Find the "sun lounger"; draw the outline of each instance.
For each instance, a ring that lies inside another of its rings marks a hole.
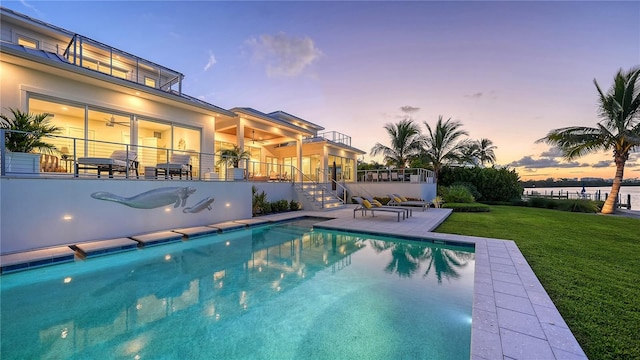
[[[138,164],[136,152],[121,150],[115,150],[109,158],[87,157],[82,157],[78,158],[75,167],[75,175],[77,178],[79,174],[79,170],[96,170],[99,178],[101,176],[101,172],[108,172],[110,178],[112,178],[114,172],[126,173],[128,175],[129,171],[134,171],[137,179],[138,175]]]
[[[414,210],[410,207],[392,206],[384,205],[378,201],[370,197],[363,197],[363,199],[365,199],[370,202],[373,207],[375,208],[379,208],[383,209],[386,208],[397,209],[401,209],[405,211],[405,217],[409,217],[412,216],[412,210]]]
[[[372,205],[369,201],[360,197],[352,197],[359,205],[354,209],[354,219],[356,211],[360,211],[365,217],[367,211],[371,211],[373,218],[376,211],[381,212],[389,212],[397,214],[397,220],[399,223],[401,215],[403,220],[406,218],[406,211],[403,209],[395,209],[390,207],[388,208],[377,208]]]
[[[397,194],[388,194],[390,200],[387,205],[392,206],[406,206],[421,207],[423,212],[430,206],[430,202],[426,201],[416,200],[409,200]]]

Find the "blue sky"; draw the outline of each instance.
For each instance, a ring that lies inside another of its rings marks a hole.
[[[444,2],[426,1],[404,2],[331,2],[107,1],[2,1],[3,6],[94,39],[186,74],[183,91],[224,108],[244,106],[267,112],[282,110],[353,137],[352,145],[368,152],[376,142],[389,144],[383,125],[410,115],[424,130],[423,121],[433,125],[439,115],[461,121],[472,139],[489,138],[495,143],[498,164],[514,166],[522,178],[573,177],[595,176],[612,178],[615,170],[609,152],[566,163],[546,145],[534,143],[551,129],[575,125],[594,126],[597,121],[597,95],[593,79],[607,90],[617,70],[640,66],[640,2]],[[632,155],[624,178],[640,177],[640,154]]]

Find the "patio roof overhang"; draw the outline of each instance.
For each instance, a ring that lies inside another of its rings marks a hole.
[[[236,114],[236,118],[230,119],[221,119],[216,121],[216,131],[230,135],[237,136],[241,132],[237,129],[242,126],[242,132],[244,140],[251,140],[252,143],[258,143],[268,145],[278,144],[298,140],[306,136],[310,136],[314,134],[313,130],[306,129],[289,123],[280,119],[272,117],[254,109],[237,107],[230,110]]]

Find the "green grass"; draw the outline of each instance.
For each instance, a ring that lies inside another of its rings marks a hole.
[[[640,219],[510,206],[491,206],[491,212],[479,213],[453,213],[435,232],[514,240],[527,260],[579,342],[589,359],[640,359]]]

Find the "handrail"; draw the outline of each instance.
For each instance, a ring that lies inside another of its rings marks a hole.
[[[329,176],[328,175],[323,169],[318,168],[317,171],[318,175],[320,175],[321,174],[323,179],[328,179],[331,184],[335,184],[336,186],[336,190],[333,190],[333,185],[332,187],[332,191],[335,191],[336,196],[342,200],[343,204],[347,204],[347,191],[348,189],[341,183],[336,180],[338,179],[333,179],[333,177]],[[342,192],[342,196],[341,198],[338,194],[337,187],[341,188]],[[319,180],[320,176],[317,176]]]
[[[300,178],[302,179],[300,183],[300,187],[303,192],[305,179],[311,184],[315,185],[316,190],[320,189],[321,202],[320,200],[321,208],[325,209],[325,201],[324,203],[325,198],[326,184],[321,183],[318,181],[314,180],[308,176],[304,174],[301,170],[291,165],[292,173],[301,175]],[[295,179],[294,181],[294,187],[295,185]],[[314,198],[313,200],[317,202]],[[296,178],[298,177],[293,177]]]

